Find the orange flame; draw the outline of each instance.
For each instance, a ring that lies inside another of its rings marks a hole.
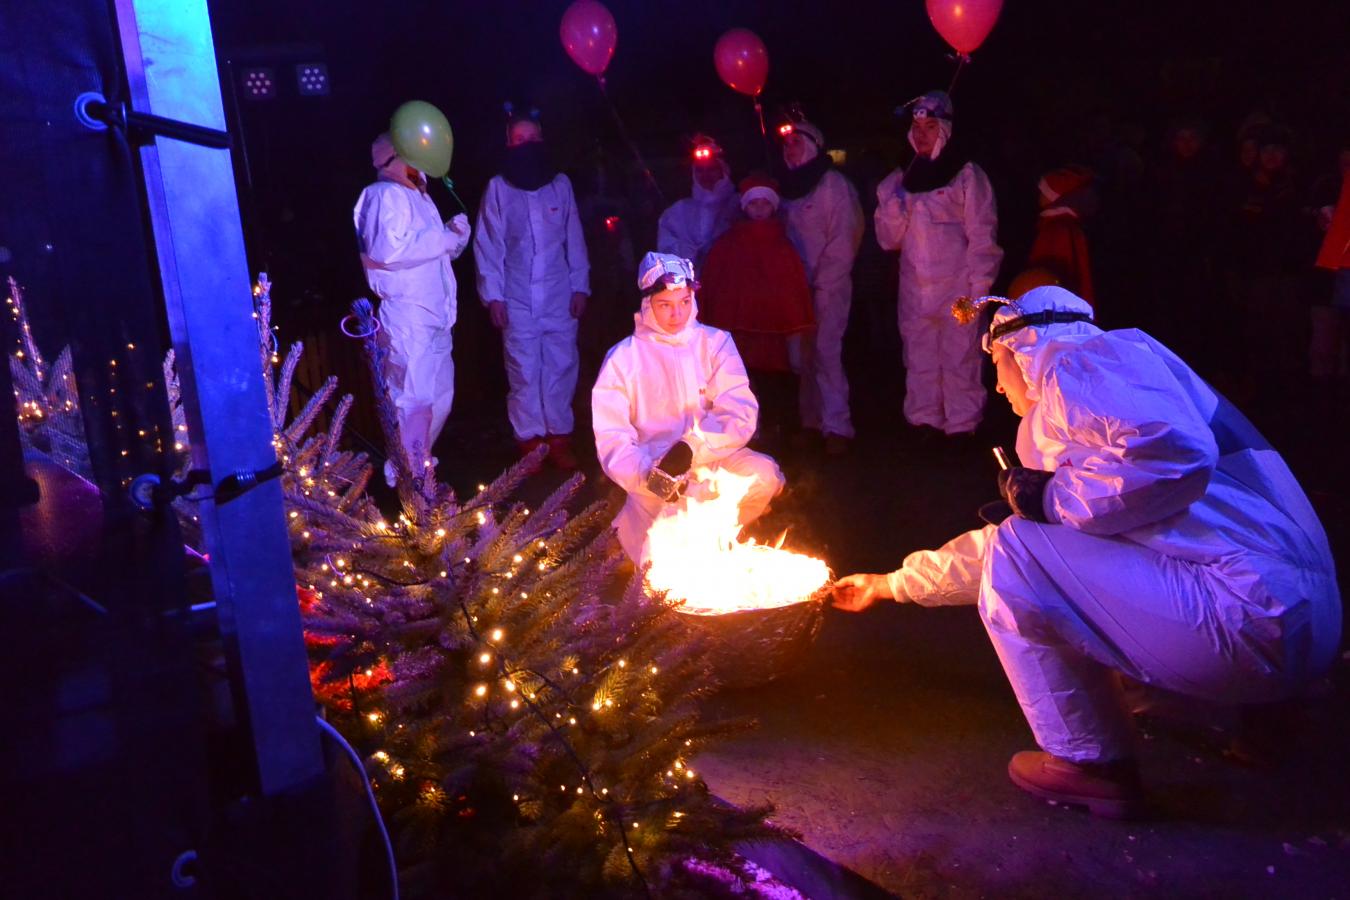
[[[782,549],[786,529],[772,546],[739,541],[739,504],[754,479],[722,470],[699,469],[687,497],[677,505],[668,507],[653,525],[647,537],[648,583],[653,590],[666,592],[669,599],[679,604],[682,612],[701,615],[716,615],[739,610],[776,608],[806,601],[832,578],[824,561]]]

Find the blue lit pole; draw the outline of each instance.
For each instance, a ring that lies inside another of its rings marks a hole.
[[[272,429],[266,408],[256,326],[252,317],[251,285],[229,152],[160,136],[138,147],[168,316],[191,437],[194,469],[208,470],[216,486],[236,471],[259,472],[276,463]],[[280,484],[274,479],[220,503],[204,503],[202,521],[221,630],[231,670],[237,714],[251,737],[259,786],[264,795],[274,795],[310,782],[324,770],[308,673]],[[225,122],[206,0],[114,0],[132,111],[223,131]]]

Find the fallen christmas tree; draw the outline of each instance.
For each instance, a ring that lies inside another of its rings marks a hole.
[[[646,595],[637,576],[617,582],[622,556],[602,503],[571,513],[583,481],[576,475],[532,511],[513,497],[523,481],[541,465],[542,449],[463,502],[431,470],[414,471],[398,440],[392,406],[379,390],[380,420],[396,471],[401,513],[389,523],[365,490],[372,469],[366,457],[338,447],[351,396],[340,400],[324,433],[314,425],[337,390],[333,377],[288,421],[292,378],[303,349],[296,343],[278,367],[265,282],[257,297],[262,360],[282,479],[316,693],[332,723],[362,752],[382,810],[390,821],[404,888],[412,895],[477,897],[715,896],[756,880],[733,847],[739,840],[787,837],[764,820],[768,809],[735,809],[715,799],[689,762],[711,740],[747,726],[746,721],[707,721],[699,704],[716,686],[699,639],[663,601]],[[355,312],[372,372],[379,373],[383,355],[370,305],[360,300]]]

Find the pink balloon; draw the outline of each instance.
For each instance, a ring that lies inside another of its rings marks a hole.
[[[561,41],[567,53],[580,68],[591,75],[599,76],[604,73],[614,54],[617,41],[617,29],[615,21],[609,10],[597,0],[575,0],[565,11],[561,21],[560,32]]]
[[[1003,0],[926,0],[927,13],[936,30],[953,49],[962,54],[969,54],[979,47],[986,39],[997,21],[1001,11]]]
[[[769,59],[766,47],[760,38],[749,29],[737,28],[727,32],[718,39],[714,52],[714,60],[717,71],[722,80],[734,90],[752,97],[758,96],[764,87],[769,67]]]

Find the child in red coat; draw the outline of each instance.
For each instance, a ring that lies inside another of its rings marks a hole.
[[[703,269],[699,296],[704,322],[731,332],[761,404],[761,433],[781,431],[796,411],[804,353],[809,353],[812,342],[804,339],[815,327],[810,288],[800,256],[788,238],[783,222],[776,216],[780,199],[774,179],[753,174],[739,184],[741,206],[747,217],[738,221],[712,246]]]

